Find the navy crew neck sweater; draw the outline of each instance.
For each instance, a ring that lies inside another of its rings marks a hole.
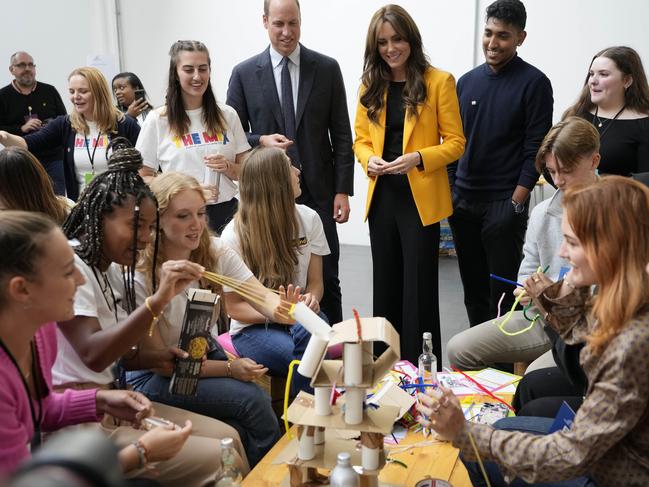
[[[449,169],[455,192],[465,199],[475,201],[493,201],[510,197],[518,184],[532,190],[538,178],[534,165],[535,157],[542,140],[552,125],[553,95],[550,80],[539,70],[516,56],[496,74],[486,63],[478,66],[461,77],[458,82],[457,89],[463,126],[467,142],[464,153],[455,167]]]

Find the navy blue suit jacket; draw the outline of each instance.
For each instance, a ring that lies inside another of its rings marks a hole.
[[[331,210],[335,193],[353,194],[353,182],[354,160],[352,149],[352,137],[347,106],[345,89],[340,68],[336,60],[301,46],[300,53],[300,71],[296,118],[296,142],[298,146],[304,181],[311,196],[322,209]],[[226,103],[237,111],[250,145],[254,147],[258,145],[260,136],[276,133],[284,133],[283,117],[271,64],[269,47],[261,53],[235,66],[230,79]]]

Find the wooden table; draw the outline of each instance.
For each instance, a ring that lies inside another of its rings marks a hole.
[[[448,443],[436,442],[425,446],[417,446],[405,452],[389,455],[407,464],[407,469],[396,463],[386,464],[379,477],[379,483],[381,487],[412,487],[420,480],[428,476],[449,481],[453,487],[472,487],[467,471],[458,457],[458,451]],[[242,486],[247,487],[279,487],[283,485],[288,485],[288,467],[284,464],[275,465],[272,463],[277,456],[289,443],[289,436],[285,434],[243,481]],[[426,440],[421,433],[410,432],[397,446],[386,445],[386,454],[390,454],[390,450]],[[292,426],[291,431],[296,435],[296,426]]]

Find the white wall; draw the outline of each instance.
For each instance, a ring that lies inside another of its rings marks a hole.
[[[197,39],[205,42],[211,52],[213,64],[212,82],[218,99],[224,100],[231,68],[238,62],[262,50],[269,42],[261,22],[262,0],[120,0],[122,36],[122,69],[136,72],[142,79],[154,103],[162,103],[168,68],[168,49],[177,39]],[[645,27],[649,14],[649,2],[642,0],[526,0],[525,4],[528,12],[528,38],[519,51],[521,56],[544,71],[552,81],[555,97],[555,121],[576,97],[583,83],[589,62],[595,52],[608,45],[627,44],[639,51],[645,62],[649,62],[649,30]],[[85,65],[88,53],[108,53],[118,58],[113,12],[116,0],[67,0],[63,3],[44,0],[23,0],[3,3],[3,27],[0,33],[0,66],[15,50],[27,50],[35,57],[38,78],[56,86],[66,101],[66,77],[74,67]],[[302,0],[302,43],[339,60],[345,81],[352,125],[366,32],[371,14],[389,0]],[[404,0],[399,3],[409,11],[421,30],[425,46],[433,64],[459,77],[474,65],[474,51],[479,64],[483,59],[480,41],[486,7],[492,0]],[[349,223],[339,226],[340,241],[349,244],[368,244],[367,227],[362,221],[367,182],[358,165],[355,174],[355,196],[351,199],[352,213]],[[6,84],[11,78],[8,71],[0,69],[0,84]]]
[[[22,0],[18,2],[3,2],[2,28],[0,30],[0,86],[4,86],[13,79],[8,70],[10,57],[15,51],[26,51],[31,54],[36,65],[37,78],[55,86],[61,95],[69,112],[71,105],[67,97],[67,77],[74,68],[86,65],[88,54],[105,53],[116,54],[116,41],[111,0],[67,0],[63,3],[44,0]]]
[[[177,39],[197,39],[203,41],[210,50],[212,61],[212,83],[218,100],[225,100],[227,85],[232,68],[239,62],[263,50],[268,44],[267,34],[262,24],[263,3],[259,0],[235,2],[200,0],[192,2],[190,7],[160,9],[159,5],[175,5],[175,2],[162,2],[158,0],[141,0],[137,2],[122,2],[123,49],[124,53],[123,68],[137,72],[155,102],[162,103],[169,64],[168,49]],[[356,102],[356,96],[362,69],[365,38],[371,15],[386,1],[377,0],[351,1],[347,0],[303,0],[301,4],[302,12],[302,41],[304,45],[337,59],[341,67],[347,91],[348,105],[352,125]],[[462,21],[474,17],[474,2],[447,0],[406,0],[401,3],[418,23],[428,52],[434,65],[458,75],[472,67],[474,29],[472,21]],[[341,243],[369,245],[367,225],[362,221],[365,206],[367,179],[358,165],[355,174],[355,195],[351,200],[352,213],[349,222],[338,227]],[[146,23],[151,28],[143,29],[143,18]]]

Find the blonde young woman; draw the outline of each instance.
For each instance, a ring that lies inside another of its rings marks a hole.
[[[569,189],[564,195],[562,229],[564,240],[559,255],[569,262],[571,269],[562,280],[552,283],[544,273],[536,273],[524,282],[525,288],[547,322],[569,344],[585,343],[579,359],[589,381],[586,395],[570,429],[543,435],[497,429],[484,425],[467,422],[457,399],[448,389],[439,401],[421,394],[421,423],[434,429],[461,449],[464,458],[475,462],[474,443],[482,459],[494,462],[486,466],[493,486],[503,485],[503,477],[519,477],[527,482],[541,482],[545,485],[587,475],[599,486],[646,486],[649,480],[649,339],[649,277],[645,271],[649,255],[649,190],[640,183],[619,176],[609,176],[594,184]],[[496,426],[546,433],[554,420],[548,418],[507,418]],[[481,481],[478,467],[470,465],[474,481]],[[580,482],[566,482],[559,485],[586,485],[583,478]],[[597,294],[592,293],[593,285],[597,285]]]
[[[258,148],[244,161],[240,176],[240,206],[235,218],[224,230],[221,238],[238,252],[256,277],[266,286],[273,289],[293,283],[304,292],[299,298],[316,313],[320,312],[319,302],[323,294],[322,256],[330,254],[320,217],[315,211],[306,206],[294,204],[301,192],[299,170],[292,166],[286,152],[277,148]],[[302,358],[310,335],[299,323],[289,326],[269,320],[240,297],[232,293],[226,295],[227,310],[232,319],[230,330],[233,343],[240,354],[268,367],[270,375],[286,376],[290,361]],[[309,388],[309,381],[295,372],[292,386],[293,392]]]
[[[119,136],[125,137],[134,145],[141,129],[135,120],[123,114],[113,105],[107,80],[98,69],[91,67],[81,67],[72,71],[68,78],[69,88],[69,95],[73,108],[70,115],[62,115],[51,121],[36,133],[21,137],[0,131],[0,143],[6,146],[18,146],[33,151],[38,151],[63,144],[64,152],[63,156],[66,191],[68,199],[76,201],[84,188],[95,176],[107,171],[107,149],[111,138]]]
[[[255,465],[279,438],[279,427],[268,397],[252,380],[266,373],[269,369],[249,358],[239,358],[229,363],[223,349],[213,340],[202,369],[196,395],[190,398],[169,394],[169,384],[175,356],[185,353],[177,348],[187,299],[182,292],[168,304],[152,337],[145,339],[140,348],[141,356],[150,362],[156,356],[159,364],[156,368],[129,373],[129,381],[135,389],[155,401],[179,407],[224,421],[237,428],[251,465]],[[207,227],[206,210],[206,195],[200,183],[190,176],[179,172],[166,172],[154,179],[151,184],[151,189],[157,198],[160,212],[160,243],[157,258],[158,267],[168,260],[187,259],[219,274],[257,286],[265,298],[267,305],[247,304],[266,319],[283,320],[274,310],[279,301],[278,297],[269,291],[265,291],[237,253],[210,234]],[[150,294],[155,248],[151,243],[145,251],[143,261],[136,276],[136,291],[139,301],[143,301]],[[189,287],[212,287],[206,282],[193,282]],[[228,289],[212,288],[213,292],[230,296]]]

